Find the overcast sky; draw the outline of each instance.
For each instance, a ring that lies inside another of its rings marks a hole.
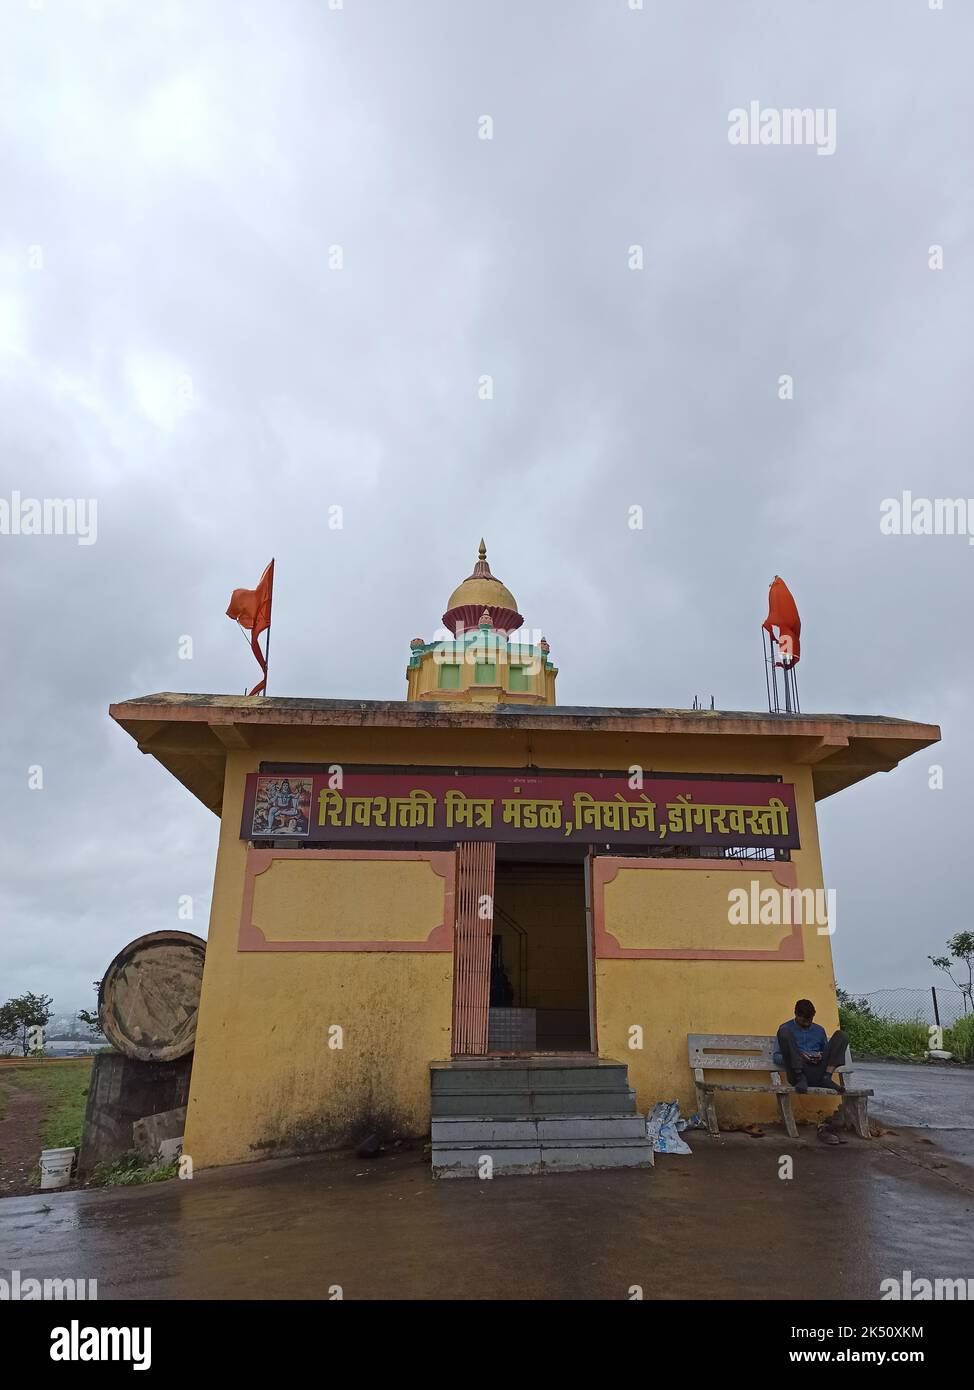
[[[95,498],[98,537],[0,535],[3,594],[3,847],[0,999],[27,989],[52,993],[60,1009],[91,1003],[90,984],[131,937],[168,926],[205,932],[218,821],[107,718],[108,703],[161,690],[242,693],[257,669],[225,610],[232,587],[254,585],[270,556],[277,556],[271,694],[402,699],[409,639],[434,636],[450,591],[471,569],[483,533],[492,567],[551,645],[562,704],[690,705],[695,694],[728,710],[765,706],[759,630],[771,576],[784,575],[804,617],[801,696],[804,710],[886,714],[942,724],[944,743],[820,806],[826,884],[838,891],[837,974],[855,992],[938,982],[925,958],[970,922],[972,783],[970,608],[974,551],[965,536],[881,535],[882,499],[972,497],[972,149],[974,9],[966,0],[789,0],[785,3],[593,0],[283,0],[279,3],[11,0],[3,7],[0,256],[2,496]],[[835,110],[835,147],[730,144],[729,112],[749,106]],[[176,920],[182,894],[194,897],[194,922]],[[943,764],[943,790],[928,788],[932,762]],[[794,377],[794,400],[778,398],[783,374]]]

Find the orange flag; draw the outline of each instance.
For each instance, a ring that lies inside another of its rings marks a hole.
[[[264,679],[248,694],[253,695],[261,694],[266,690],[267,676],[267,659],[261,651],[258,641],[259,634],[266,630],[268,634],[266,643],[268,650],[273,588],[274,564],[273,558],[263,573],[256,590],[237,589],[233,591],[226,615],[237,621],[241,627],[251,633],[251,648],[263,672]]]
[[[769,634],[772,641],[777,643],[782,658],[790,661],[790,665],[796,665],[800,658],[800,644],[801,622],[795,601],[786,584],[779,576],[775,576],[769,590],[769,614],[762,626]],[[772,629],[776,625],[780,635],[776,638]]]

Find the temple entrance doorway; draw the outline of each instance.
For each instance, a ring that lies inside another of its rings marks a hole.
[[[585,859],[524,858],[509,846],[497,845],[495,868],[487,1052],[494,1054],[593,1052],[592,963]]]

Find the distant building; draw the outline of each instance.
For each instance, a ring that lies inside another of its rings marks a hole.
[[[582,1083],[627,1099],[626,1070],[640,1109],[677,1096],[686,1113],[696,1102],[687,1056],[687,1033],[771,1033],[801,995],[813,998],[826,1029],[838,1022],[828,922],[793,919],[793,909],[825,902],[815,803],[937,741],[939,728],[886,717],[556,706],[556,676],[547,641],[517,642],[522,621],[512,594],[490,572],[483,544],[473,572],[452,594],[444,618],[450,638],[411,643],[405,701],[158,694],[111,706],[112,718],[222,820],[184,1151],[201,1167],[356,1143],[368,1131],[421,1137],[431,1130],[431,1067],[452,1096],[442,1115],[462,1116],[489,1055],[510,1116],[532,1115],[541,1073],[587,1121],[585,1132],[606,1163],[637,1161],[633,1123],[594,1125]],[[723,1102],[727,1117],[768,1118],[773,1101]],[[566,1168],[585,1148],[570,1137],[559,1152]]]

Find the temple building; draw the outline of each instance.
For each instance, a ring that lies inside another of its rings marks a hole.
[[[365,1137],[432,1139],[433,1172],[444,1176],[484,1172],[538,1172],[585,1167],[649,1167],[644,1115],[654,1101],[678,1098],[685,1113],[697,1107],[687,1039],[691,1034],[771,1034],[801,996],[812,998],[827,1031],[838,1025],[829,922],[813,911],[826,898],[817,827],[817,803],[939,740],[938,727],[882,716],[557,706],[549,643],[530,640],[513,594],[491,572],[483,541],[472,572],[450,595],[439,639],[411,641],[404,701],[157,694],[112,705],[111,717],[221,820],[184,1149],[200,1167],[355,1145]],[[720,1107],[728,1120],[774,1117],[774,1097],[727,1094]],[[824,1102],[809,1095],[795,1101],[799,1119],[819,1114]]]

